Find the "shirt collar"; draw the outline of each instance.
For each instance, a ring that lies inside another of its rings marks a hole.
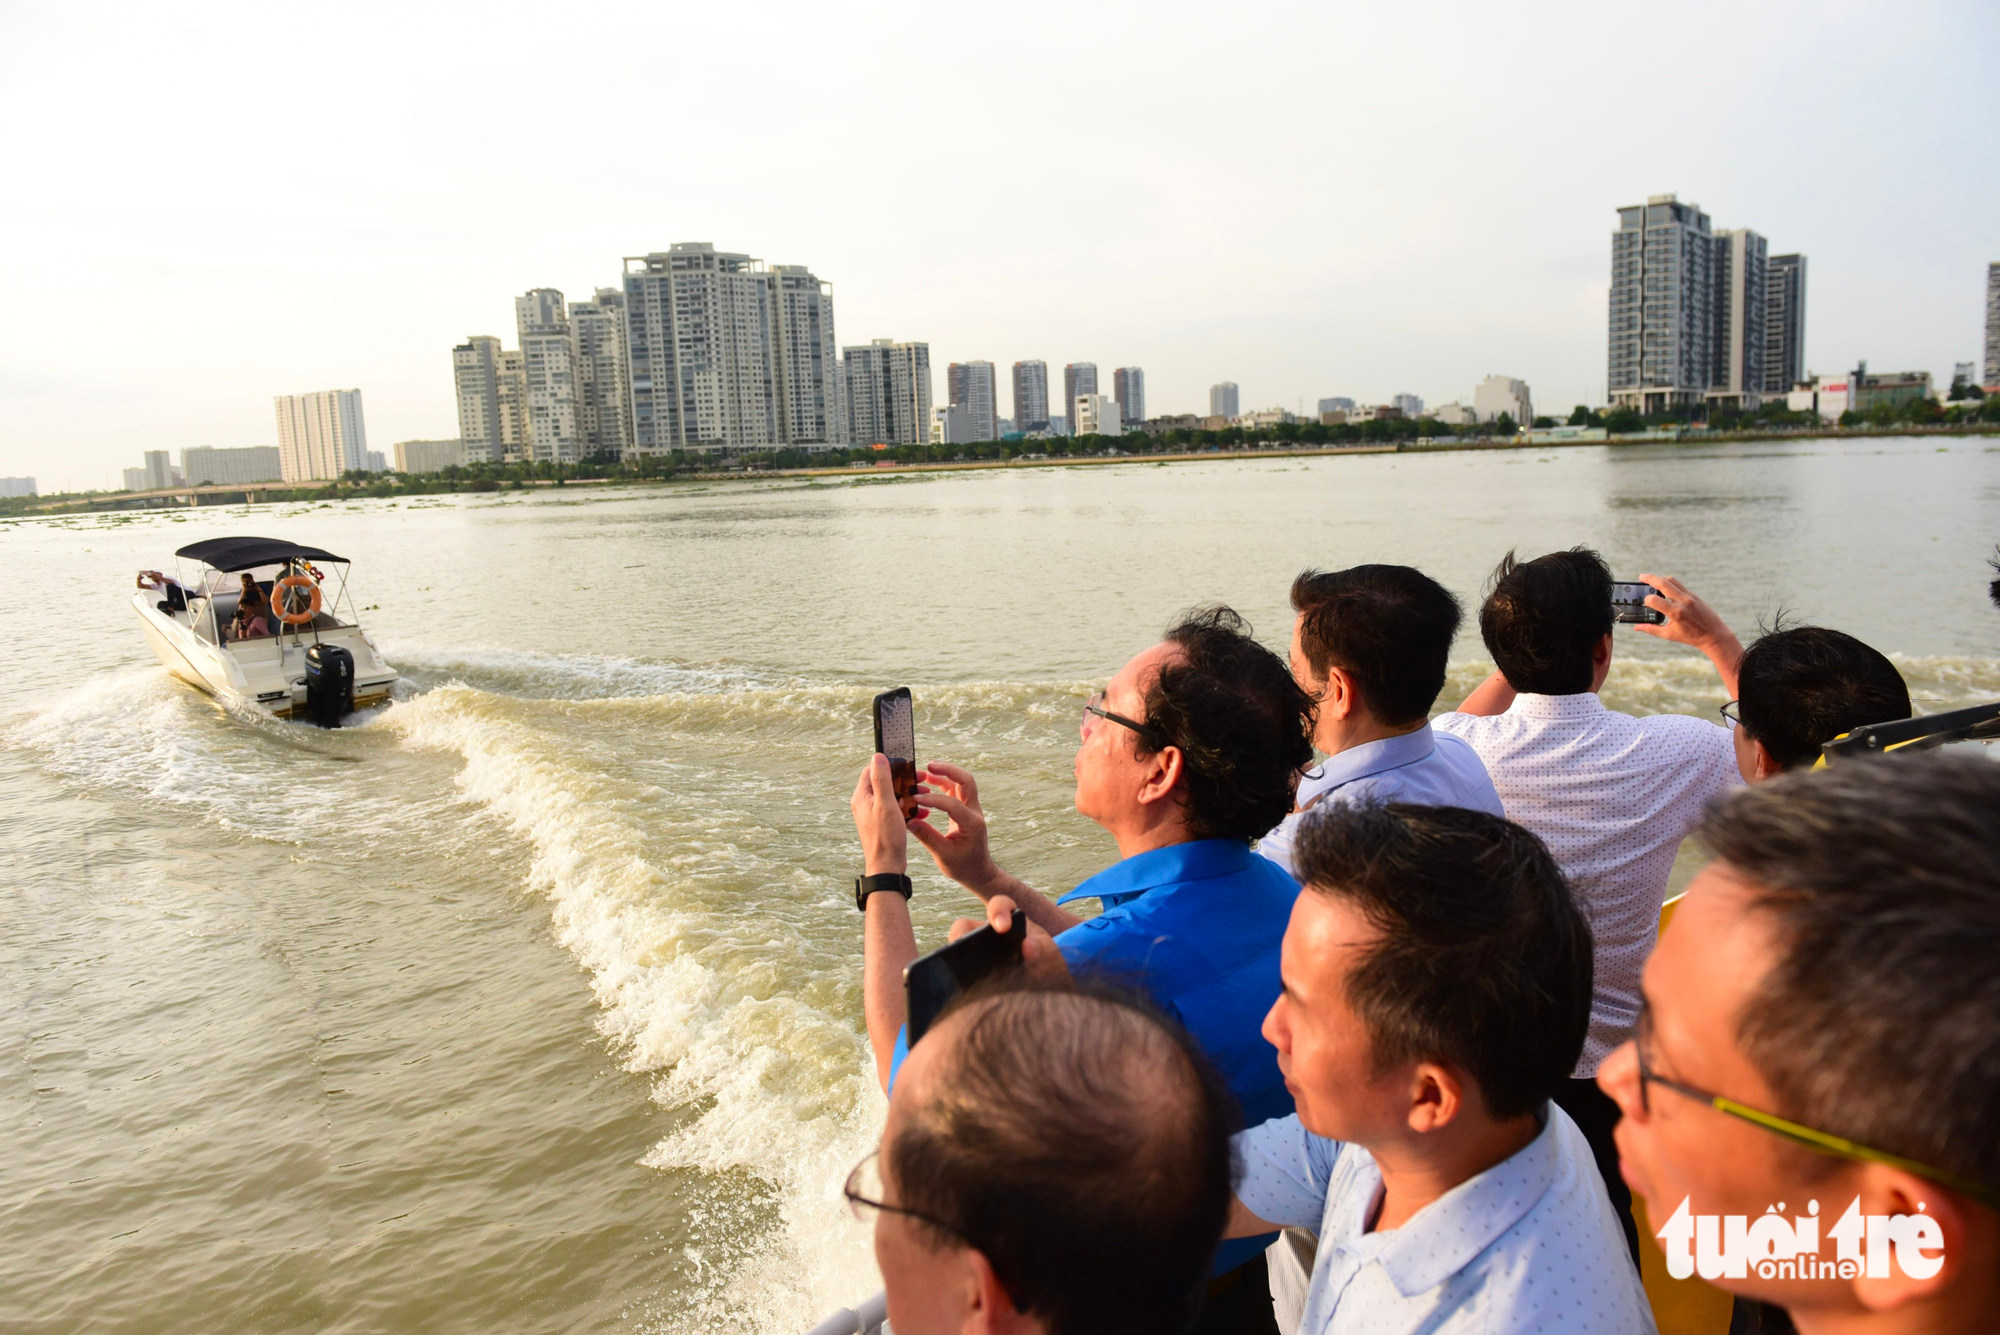
[[[1113,901],[1126,899],[1161,886],[1212,879],[1241,873],[1249,867],[1253,854],[1247,841],[1228,839],[1209,839],[1184,842],[1144,852],[1125,859],[1086,880],[1056,901],[1062,905],[1080,898],[1098,897],[1110,908]]]
[[[1429,1204],[1398,1229],[1373,1236],[1381,1241],[1375,1257],[1402,1295],[1408,1298],[1432,1289],[1460,1271],[1529,1213],[1551,1188],[1557,1175],[1559,1152],[1555,1117],[1545,1104],[1541,1131],[1529,1144],[1509,1158],[1462,1183]]]
[[[1421,761],[1435,750],[1435,734],[1427,723],[1411,732],[1375,740],[1345,749],[1329,757],[1318,766],[1302,775],[1296,796],[1297,803],[1302,807],[1327,792],[1352,782]]]
[[[1608,711],[1595,691],[1574,694],[1550,695],[1519,693],[1505,713],[1540,719],[1579,719],[1602,714]]]

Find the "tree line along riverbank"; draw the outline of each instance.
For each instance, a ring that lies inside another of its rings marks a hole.
[[[780,477],[832,477],[1005,468],[1410,452],[1571,448],[1582,445],[1693,444],[1785,439],[2000,435],[2000,411],[1963,420],[1844,427],[1768,425],[1746,421],[1731,429],[1696,427],[1670,421],[1590,438],[1554,438],[1526,433],[1455,433],[1430,421],[1374,421],[1346,427],[1297,422],[1262,430],[1193,431],[860,449],[747,451],[734,455],[684,453],[568,463],[466,464],[424,474],[352,472],[338,480],[312,484],[197,485],[156,492],[90,492],[0,499],[0,518],[262,502],[340,501],[381,497],[487,493],[570,486],[613,487]],[[1980,407],[2000,408],[2000,397]]]

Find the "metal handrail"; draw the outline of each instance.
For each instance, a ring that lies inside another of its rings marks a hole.
[[[812,1328],[805,1335],[877,1335],[880,1331],[892,1335],[886,1324],[886,1293],[878,1292],[852,1308],[841,1309]]]

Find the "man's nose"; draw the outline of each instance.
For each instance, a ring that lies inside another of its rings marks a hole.
[[[1645,1116],[1638,1073],[1636,1043],[1629,1040],[1611,1052],[1600,1065],[1596,1078],[1599,1088],[1617,1103],[1623,1116],[1635,1120],[1644,1120]]]

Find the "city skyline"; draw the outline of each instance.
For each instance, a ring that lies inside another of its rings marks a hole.
[[[1390,9],[1247,7],[1219,29],[1191,7],[1162,6],[1141,25],[1032,5],[997,39],[964,14],[877,42],[835,14],[790,5],[687,15],[613,6],[551,24],[544,10],[494,13],[470,28],[441,12],[334,20],[217,4],[190,11],[88,1],[73,7],[13,8],[0,21],[0,107],[42,130],[9,145],[16,195],[0,225],[17,302],[39,315],[0,334],[0,474],[36,474],[44,490],[113,484],[138,447],[271,445],[270,397],[298,385],[361,385],[377,441],[453,436],[456,402],[439,388],[438,349],[515,328],[514,297],[543,286],[583,299],[610,280],[603,258],[694,236],[773,258],[806,257],[839,298],[844,344],[887,332],[927,341],[934,361],[1144,366],[1149,415],[1198,410],[1218,379],[1241,383],[1244,408],[1311,406],[1320,397],[1455,399],[1495,367],[1530,382],[1545,407],[1605,402],[1605,242],[1619,205],[1669,191],[1812,258],[1808,370],[1870,364],[1948,370],[1982,355],[1986,266],[2000,258],[2000,184],[1965,164],[1964,135],[2000,118],[2000,88],[1984,74],[2000,30],[1990,5],[1935,4],[1885,25],[1863,12],[1690,4],[1680,29],[1731,31],[1690,73],[1686,40],[1656,41],[1643,14],[1444,6],[1424,24],[1423,63],[1411,71],[1347,61],[1336,88],[1315,77],[1306,51],[1404,49],[1417,21]],[[677,142],[671,171],[629,171],[639,131],[582,136],[530,117],[437,155],[434,137],[495,97],[489,71],[506,67],[528,31],[551,68],[588,69],[639,46],[666,51],[660,79],[596,87],[598,124],[649,124],[739,106],[731,135]],[[900,153],[880,160],[794,153],[780,174],[748,146],[780,142],[800,116],[849,103],[893,71],[920,110]],[[697,56],[749,20],[814,46],[826,77],[749,100],[734,96],[734,68]],[[915,165],[950,162],[975,137],[997,142],[1002,208],[883,211]],[[1088,194],[1056,204],[1058,174],[1038,148],[1089,134],[1117,137],[1119,158]],[[1577,113],[1616,100],[1635,82],[1693,94],[1649,122],[1642,153],[1610,119]],[[327,162],[341,204],[331,209],[270,187],[270,162]],[[569,187],[531,192],[495,189],[522,161],[563,160]],[[126,353],[113,375],[101,353],[102,312],[117,309]],[[1114,65],[1085,57],[1093,39],[1134,53]],[[1885,163],[1916,187],[1887,191],[1868,184]],[[1028,38],[1038,23],[1076,38],[1052,50]],[[1510,67],[1537,75],[1496,86],[1490,72]]]

